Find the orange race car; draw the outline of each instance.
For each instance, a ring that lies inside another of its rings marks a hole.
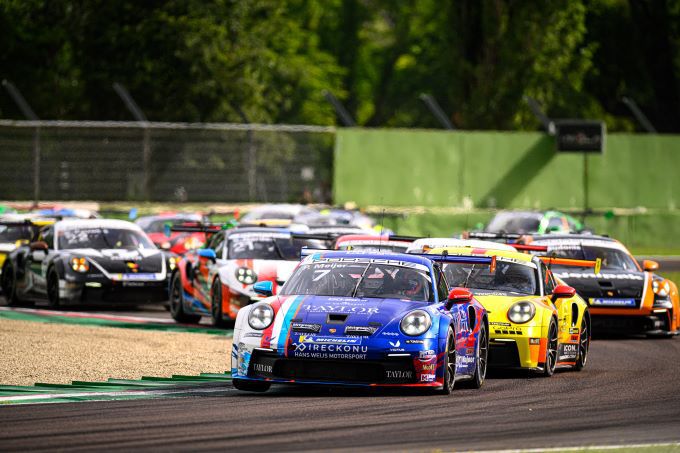
[[[601,269],[594,274],[591,269],[568,268],[558,265],[552,265],[553,273],[575,289],[589,303],[594,333],[610,333],[643,334],[650,336],[668,336],[677,335],[680,325],[680,300],[677,287],[675,283],[654,273],[659,268],[658,263],[646,260],[640,265],[623,244],[611,238],[592,235],[561,235],[552,234],[535,236],[531,239],[531,245],[548,246],[547,253],[558,257],[601,261]]]

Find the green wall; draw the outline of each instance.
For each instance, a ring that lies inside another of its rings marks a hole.
[[[556,153],[554,139],[542,133],[512,132],[458,132],[419,130],[390,130],[342,129],[338,131],[335,149],[334,200],[340,203],[351,201],[361,205],[447,207],[456,206],[514,208],[582,208],[584,204],[584,163],[587,158],[588,206],[594,208],[623,207],[639,207],[674,210],[680,198],[680,184],[677,179],[680,168],[680,136],[608,134],[605,154],[586,156],[576,153]]]

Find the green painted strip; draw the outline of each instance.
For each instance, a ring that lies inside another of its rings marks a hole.
[[[0,385],[0,395],[3,399],[0,404],[23,404],[86,401],[95,400],[99,401],[184,396],[188,394],[183,392],[181,388],[175,391],[171,388],[177,386],[198,385],[210,382],[223,382],[231,380],[231,372],[223,373],[202,373],[198,375],[174,375],[170,378],[164,377],[145,376],[138,380],[110,378],[106,381],[99,382],[87,381],[73,381],[69,384],[37,383],[33,386]],[[164,395],[155,395],[154,392],[159,392]],[[107,394],[116,393],[115,397]],[[37,398],[30,397],[35,394]]]
[[[133,387],[160,387],[174,385],[169,382],[168,383],[144,381],[133,380],[119,379],[110,379],[107,381],[116,384],[127,385]]]
[[[147,323],[137,323],[94,318],[77,318],[65,316],[53,315],[48,316],[9,310],[0,310],[0,318],[35,322],[56,323],[108,327],[134,329],[141,330],[162,331],[188,333],[199,333],[229,337],[233,336],[233,330],[226,330],[210,328],[186,326],[171,324]]]

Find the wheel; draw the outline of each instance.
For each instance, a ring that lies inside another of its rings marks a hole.
[[[444,356],[444,383],[441,392],[445,395],[450,395],[453,391],[455,383],[456,367],[456,352],[455,337],[452,329],[449,328],[446,345],[446,352]]]
[[[580,332],[579,341],[578,356],[576,361],[575,370],[580,371],[586,366],[589,349],[590,337],[590,332],[588,326],[587,317],[587,313],[584,313],[581,325]]]
[[[213,326],[220,328],[228,326],[228,321],[224,321],[222,306],[222,287],[220,279],[216,278],[212,285],[211,294],[211,314],[212,322]]]
[[[0,283],[4,297],[8,306],[13,306],[18,304],[22,301],[17,297],[16,276],[15,268],[11,261],[8,258],[3,269]]]
[[[543,375],[548,377],[553,375],[556,367],[557,357],[558,340],[557,325],[554,319],[552,319],[549,327],[548,342],[546,350],[545,365],[544,363]]]
[[[261,381],[254,381],[235,378],[232,381],[233,386],[238,390],[256,392],[266,392],[271,386],[271,382]]]
[[[199,323],[201,316],[199,315],[188,314],[184,312],[183,303],[183,289],[180,274],[176,273],[173,277],[171,285],[170,304],[170,312],[172,317],[176,322],[183,323]]]
[[[486,324],[482,323],[480,329],[478,340],[478,344],[476,362],[475,372],[472,379],[469,383],[470,387],[478,389],[483,385],[485,378],[487,369],[488,357],[488,351],[489,339],[487,331]]]
[[[48,272],[47,283],[47,288],[48,306],[52,308],[56,308],[60,306],[59,283],[59,276],[55,268],[51,268]]]

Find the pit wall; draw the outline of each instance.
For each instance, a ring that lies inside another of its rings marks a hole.
[[[461,206],[481,208],[521,208],[544,209],[555,207],[563,209],[584,207],[584,193],[588,194],[587,206],[591,208],[631,208],[640,207],[674,212],[680,199],[680,185],[677,174],[680,169],[680,135],[607,134],[605,154],[556,153],[554,138],[538,132],[464,132],[454,131],[354,129],[338,130],[335,147],[334,180],[335,203],[355,202],[359,205],[446,207]],[[587,177],[583,166],[587,164]]]

